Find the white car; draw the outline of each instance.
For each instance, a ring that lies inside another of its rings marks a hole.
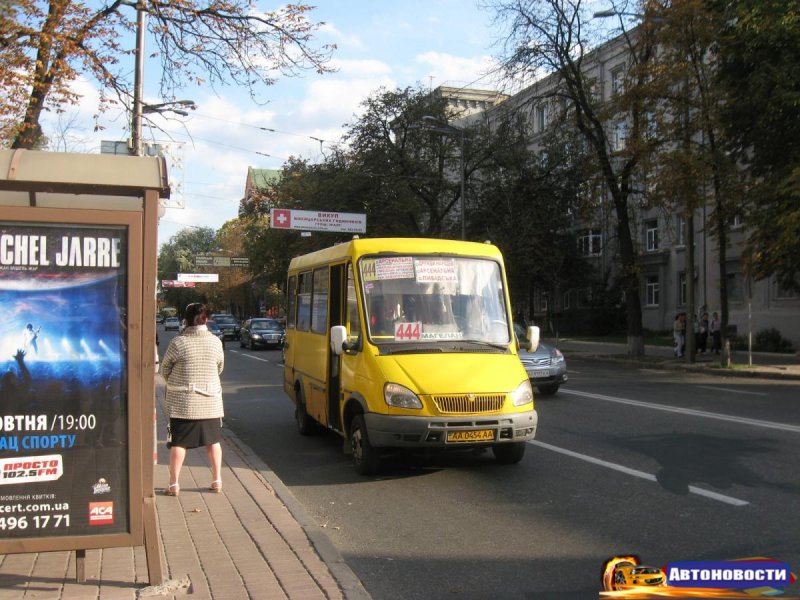
[[[165,331],[173,330],[178,331],[180,330],[180,320],[176,317],[167,317],[164,322]]]

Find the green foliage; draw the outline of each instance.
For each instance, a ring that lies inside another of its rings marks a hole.
[[[759,351],[770,352],[787,353],[793,351],[792,343],[781,335],[780,331],[775,328],[769,328],[757,332],[754,341],[754,349]]]
[[[189,273],[194,272],[195,254],[210,253],[217,249],[217,241],[215,232],[212,228],[204,227],[202,228],[185,228],[170,238],[169,242],[163,244],[159,252],[157,270],[159,283],[163,280],[176,280],[178,273]],[[198,301],[206,302],[207,298],[200,287],[194,288],[162,288],[162,299],[167,305],[176,307],[181,315],[186,305]]]
[[[722,24],[719,42],[719,81],[726,94],[722,121],[730,141],[728,150],[744,165],[749,179],[747,224],[752,233],[748,242],[747,267],[753,278],[760,279],[775,275],[784,287],[800,289],[796,276],[800,271],[800,246],[796,243],[800,235],[800,120],[797,115],[800,104],[800,4],[793,0],[714,0],[710,2]]]

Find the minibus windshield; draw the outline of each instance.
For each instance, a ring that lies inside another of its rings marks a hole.
[[[366,256],[359,261],[367,329],[370,339],[378,343],[421,343],[460,340],[502,345],[511,342],[500,263],[488,259],[426,255],[392,255]]]

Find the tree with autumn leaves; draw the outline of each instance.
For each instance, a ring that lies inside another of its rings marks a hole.
[[[332,70],[328,65],[333,46],[312,46],[314,35],[322,23],[312,23],[307,18],[311,6],[289,3],[273,11],[259,11],[247,0],[209,1],[195,0],[116,0],[100,3],[60,0],[17,0],[13,2],[0,2],[0,88],[0,142],[13,148],[35,148],[43,145],[42,116],[45,111],[63,112],[67,106],[78,104],[81,100],[73,84],[82,76],[98,83],[100,98],[97,116],[113,105],[131,107],[133,98],[132,65],[136,50],[134,44],[138,9],[147,13],[146,28],[154,49],[148,57],[159,60],[160,96],[166,100],[174,99],[179,90],[189,85],[233,85],[246,88],[255,102],[265,101],[264,93],[278,75],[291,76],[309,69],[324,72]]]

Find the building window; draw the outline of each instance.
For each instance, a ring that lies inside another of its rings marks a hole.
[[[569,291],[565,291],[562,297],[562,306],[563,310],[568,310],[571,306],[571,292]]]
[[[654,219],[645,221],[645,227],[646,249],[649,252],[657,251],[659,248],[658,223],[656,219]]]
[[[678,306],[685,306],[687,297],[687,288],[686,271],[679,273],[678,291],[678,295],[677,302]]]
[[[681,246],[685,246],[686,234],[686,218],[678,214],[677,219],[676,245]]]
[[[776,278],[774,282],[775,296],[776,299],[796,299],[800,297],[800,293],[797,289],[790,287],[786,287],[780,283]],[[797,285],[798,281],[795,281],[796,286]]]
[[[737,229],[743,227],[744,223],[744,219],[742,214],[737,212],[730,220],[730,225],[732,229]]]
[[[647,275],[645,279],[645,290],[646,306],[658,306],[660,302],[660,292],[659,279],[657,275]]]
[[[742,302],[745,296],[743,275],[740,273],[727,273],[727,293],[728,301],[733,302]]]
[[[618,67],[613,69],[610,74],[611,78],[611,92],[612,96],[616,96],[624,92],[624,69],[623,65]]]
[[[628,124],[626,120],[622,119],[615,122],[613,127],[612,134],[611,145],[613,151],[621,151],[625,149],[627,145]]]
[[[543,132],[547,128],[548,124],[548,120],[547,107],[544,105],[539,105],[536,110],[536,118],[537,128],[538,132]]]
[[[601,235],[599,229],[588,229],[590,230],[585,230],[578,236],[578,246],[579,250],[583,256],[599,256],[601,253]]]

